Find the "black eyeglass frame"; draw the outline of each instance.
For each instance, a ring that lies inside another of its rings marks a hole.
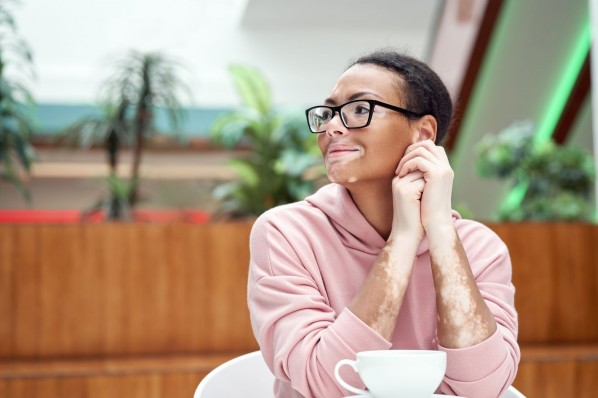
[[[326,131],[312,131],[309,121],[309,114],[311,110],[318,108],[329,108],[333,113],[330,120],[332,120],[335,116],[338,113],[342,123],[348,129],[355,129],[367,127],[371,122],[375,106],[380,106],[400,113],[410,118],[417,119],[426,115],[418,113],[399,107],[376,100],[366,99],[356,99],[337,106],[321,105],[311,107],[305,110],[305,112],[308,126],[312,134],[320,134]],[[357,102],[368,102],[370,106],[370,109],[367,121],[365,125],[358,127],[348,127],[340,111],[345,105]]]

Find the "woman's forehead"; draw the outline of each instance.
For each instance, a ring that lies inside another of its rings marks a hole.
[[[371,93],[375,96],[388,101],[396,102],[401,100],[399,94],[400,90],[399,87],[401,79],[398,74],[388,69],[372,64],[356,64],[345,71],[338,79],[329,96],[334,102],[345,101],[356,93]]]

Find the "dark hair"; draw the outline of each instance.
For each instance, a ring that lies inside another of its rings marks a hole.
[[[350,67],[359,64],[371,64],[385,68],[398,74],[402,79],[398,86],[406,102],[404,106],[413,112],[432,115],[437,121],[436,143],[440,143],[445,137],[451,122],[453,105],[447,89],[437,74],[426,64],[410,56],[389,50],[379,50],[361,57],[351,64]]]

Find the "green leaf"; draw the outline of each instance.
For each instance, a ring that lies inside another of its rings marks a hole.
[[[244,131],[251,122],[245,114],[241,113],[229,113],[218,117],[212,124],[210,134],[211,139],[215,142],[223,145],[226,147],[231,148],[237,145],[241,141],[244,136]]]
[[[528,188],[518,209],[500,208],[499,219],[511,221],[532,220],[591,220],[591,195],[593,191],[593,182],[595,177],[591,155],[580,148],[558,145],[553,141],[534,142],[532,132],[525,124],[515,123],[495,136],[485,136],[478,146],[479,157],[476,166],[481,176],[507,179],[513,186],[521,182]]]
[[[237,90],[244,104],[258,111],[260,114],[265,115],[270,111],[271,105],[271,94],[269,86],[265,79],[257,69],[248,66],[240,65],[231,65],[229,69]]]
[[[30,171],[31,163],[34,158],[34,151],[32,147],[26,139],[21,135],[16,134],[14,137],[14,142],[15,144],[14,149],[21,165],[25,170]]]
[[[133,184],[131,180],[128,182],[117,177],[117,176],[112,175],[107,177],[107,181],[111,195],[112,196],[120,200],[126,200],[128,197]]]
[[[248,160],[244,159],[232,159],[228,162],[231,167],[237,174],[244,184],[249,186],[254,187],[258,185],[260,176],[253,164],[251,164]]]
[[[252,153],[241,158],[236,156],[230,165],[239,177],[234,183],[228,184],[217,192],[221,199],[219,210],[235,215],[258,215],[274,206],[302,199],[314,191],[314,181],[306,176],[306,171],[319,161],[321,157],[315,136],[308,132],[302,112],[296,109],[281,111],[271,108],[270,92],[265,81],[254,68],[234,66],[230,69],[245,107],[219,118],[211,127],[211,136],[214,141],[232,146],[242,143],[250,147]]]
[[[280,157],[275,164],[275,169],[277,173],[297,177],[301,176],[309,168],[315,164],[314,157],[308,154],[296,151],[292,149],[287,149],[282,152]]]

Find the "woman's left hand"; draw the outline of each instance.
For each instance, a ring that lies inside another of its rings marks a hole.
[[[423,227],[426,231],[430,228],[448,225],[452,225],[452,214],[451,199],[454,173],[450,165],[445,151],[443,147],[436,145],[432,140],[426,140],[410,145],[407,149],[397,168],[397,176],[402,177],[413,171],[418,170],[423,173],[425,184],[421,200],[421,219]]]

